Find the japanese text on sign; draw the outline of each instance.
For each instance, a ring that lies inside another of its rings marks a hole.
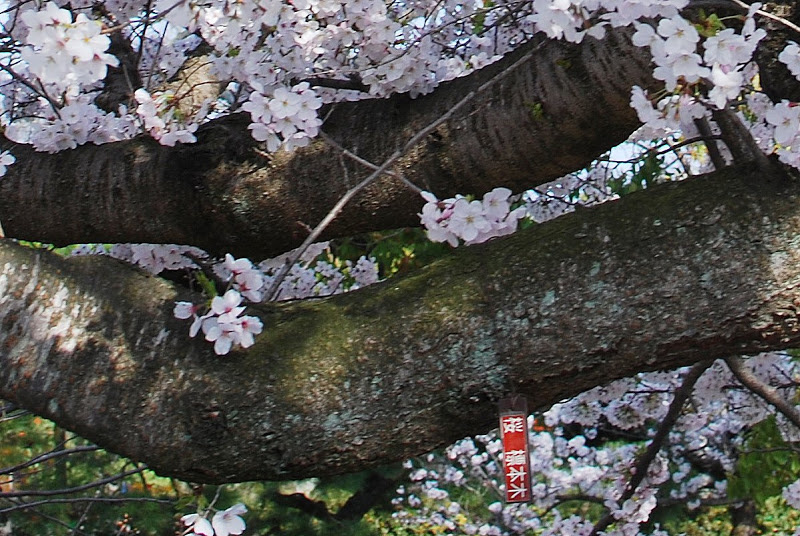
[[[528,502],[531,498],[531,486],[527,431],[527,417],[526,413],[511,413],[501,414],[500,425],[503,448],[503,461],[507,502]]]

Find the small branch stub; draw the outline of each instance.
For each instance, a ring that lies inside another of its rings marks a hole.
[[[516,395],[499,401],[501,435],[503,447],[503,463],[505,479],[505,500],[509,503],[529,502],[531,498],[531,485],[527,419],[528,414],[526,397],[520,395]]]

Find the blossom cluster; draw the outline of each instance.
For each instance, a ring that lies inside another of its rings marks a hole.
[[[214,266],[214,270],[223,280],[231,282],[233,289],[240,293],[242,297],[252,302],[261,302],[264,297],[263,295],[265,283],[265,277],[263,272],[255,267],[249,259],[245,258],[235,259],[231,254],[226,254],[224,262]]]
[[[26,127],[36,129],[37,134],[30,139],[35,150],[52,153],[75,148],[86,143],[102,144],[127,139],[135,134],[138,130],[133,117],[126,113],[120,116],[103,111],[88,102],[85,95],[66,100],[68,102],[46,121],[38,121],[27,123],[12,123],[6,133],[10,139],[25,140],[30,134],[24,131]]]
[[[170,91],[158,92],[154,96],[141,87],[135,91],[134,95],[138,104],[136,112],[146,132],[163,145],[173,146],[177,143],[191,143],[196,141],[194,134],[198,127],[196,120],[202,120],[203,112],[199,112],[195,120],[186,124],[179,116],[177,106],[177,99],[174,93]]]
[[[249,100],[242,105],[242,109],[250,113],[253,122],[248,126],[255,140],[265,143],[268,151],[273,152],[282,146],[288,150],[307,145],[311,139],[317,135],[322,122],[316,112],[322,105],[322,101],[310,87],[306,81],[289,88],[279,86],[268,95],[264,88],[259,86],[250,95]]]
[[[762,29],[756,29],[753,17],[760,4],[752,4],[741,34],[728,27],[702,41],[703,57],[697,51],[702,38],[694,25],[680,16],[660,19],[656,27],[646,23],[635,23],[636,32],[633,36],[633,43],[650,49],[655,64],[654,77],[664,81],[667,91],[683,90],[661,98],[654,107],[651,100],[641,88],[634,87],[631,102],[639,117],[655,133],[661,133],[671,128],[681,130],[687,137],[696,131],[692,120],[710,115],[702,100],[683,91],[687,85],[702,84],[708,87],[707,102],[717,109],[724,108],[728,102],[738,97],[755,74],[754,66],[750,63],[757,44],[767,33]]]
[[[216,512],[213,516],[210,523],[206,515],[195,513],[182,516],[181,521],[184,525],[188,527],[187,533],[199,536],[235,536],[243,533],[247,525],[240,516],[248,511],[242,503],[238,503],[225,510]]]
[[[214,296],[207,310],[204,306],[188,302],[177,302],[174,309],[174,317],[192,321],[189,330],[190,337],[194,337],[202,330],[206,340],[214,343],[214,352],[224,356],[237,346],[247,348],[255,344],[254,336],[262,332],[263,324],[256,316],[242,315],[246,308],[244,302],[258,303],[268,298],[265,294],[272,286],[290,254],[255,265],[247,258],[236,259],[229,253],[222,262],[213,265],[213,271],[221,281],[229,287],[223,296]],[[355,262],[348,260],[338,266],[318,258],[327,248],[327,242],[313,245],[289,270],[275,290],[274,300],[284,300],[333,295],[372,284],[378,281],[377,262],[362,256]],[[192,248],[175,246],[165,247],[150,245],[141,245],[141,250],[134,245],[128,245],[132,251],[127,260],[154,271],[164,269],[198,268],[193,260],[206,257],[205,252]]]
[[[170,244],[115,244],[110,246],[87,244],[82,244],[71,251],[71,256],[96,255],[107,255],[140,267],[150,273],[156,275],[165,270],[198,269],[192,258],[204,258],[208,255],[200,248]]]
[[[425,203],[419,217],[429,239],[435,242],[447,242],[456,247],[462,240],[465,245],[478,243],[515,232],[523,219],[541,223],[571,212],[578,206],[592,206],[618,197],[611,187],[610,180],[616,178],[614,171],[601,161],[595,161],[586,171],[569,174],[526,191],[520,196],[512,196],[509,189],[497,188],[485,194],[482,201],[472,201],[461,195],[441,201],[429,192],[422,192]]]
[[[30,73],[46,84],[51,85],[62,91],[75,84],[80,85],[90,84],[104,78],[106,74],[108,66],[118,66],[119,60],[114,56],[107,53],[111,40],[101,33],[102,27],[100,21],[90,20],[84,13],[79,13],[74,19],[70,11],[59,8],[55,2],[46,2],[41,10],[29,10],[22,13],[21,18],[27,27],[26,46],[21,51],[21,57],[27,64]]]
[[[263,324],[259,318],[250,315],[240,316],[245,309],[242,305],[242,295],[234,289],[230,289],[222,296],[215,296],[211,301],[211,305],[208,311],[203,314],[198,314],[200,307],[190,302],[176,302],[174,313],[175,317],[181,319],[193,319],[189,333],[190,337],[195,337],[201,328],[206,340],[214,343],[214,352],[219,355],[226,355],[236,344],[246,349],[254,344],[254,336],[262,332]]]
[[[188,334],[194,338],[201,330],[209,342],[213,342],[216,354],[224,355],[237,345],[246,348],[254,344],[254,337],[263,331],[263,325],[257,317],[242,314],[246,307],[245,302],[258,303],[267,299],[266,292],[272,288],[274,281],[294,252],[289,252],[276,258],[263,261],[256,266],[247,258],[236,259],[228,253],[220,262],[212,261],[206,252],[198,248],[171,244],[125,244],[103,245],[83,244],[72,249],[71,256],[106,255],[135,265],[153,274],[169,271],[199,269],[198,262],[209,264],[220,283],[228,287],[222,296],[215,296],[208,307],[188,302],[176,302],[173,315],[180,319],[192,320]],[[371,285],[379,280],[378,267],[375,259],[362,256],[355,261],[347,260],[334,264],[321,258],[329,255],[327,241],[310,246],[289,269],[273,293],[275,301],[327,296],[337,294]]]
[[[420,215],[421,222],[426,229],[428,238],[435,242],[446,242],[456,247],[462,239],[466,245],[484,242],[492,238],[511,234],[517,230],[518,222],[525,214],[525,207],[519,207],[512,210],[511,191],[506,188],[496,188],[484,195],[482,200],[471,200],[462,196],[441,200],[429,192],[421,192],[426,202]]]
[[[731,29],[724,29],[704,40],[703,45],[704,52],[702,58],[697,51],[701,36],[694,25],[679,15],[660,19],[655,29],[647,23],[635,23],[636,32],[633,37],[633,44],[649,47],[655,64],[654,77],[664,81],[668,92],[677,88],[679,80],[683,83],[694,84],[702,79],[711,80],[713,86],[709,94],[709,99],[718,108],[722,108],[728,100],[739,95],[746,79],[740,69],[751,60],[757,44],[766,34],[765,30],[755,28],[753,15],[761,6],[756,3],[751,6],[741,35]]]

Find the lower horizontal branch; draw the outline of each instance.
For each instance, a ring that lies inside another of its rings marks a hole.
[[[110,450],[143,462],[158,473],[206,483],[261,479],[289,479],[347,472],[412,456],[496,426],[496,401],[511,391],[527,395],[533,408],[542,408],[597,385],[641,371],[675,368],[708,359],[789,347],[800,342],[796,303],[800,303],[800,188],[776,176],[771,183],[751,168],[738,167],[682,183],[662,185],[592,209],[583,210],[506,238],[460,250],[414,274],[334,298],[253,307],[266,328],[254,347],[219,358],[205,341],[187,338],[188,325],[172,317],[174,300],[202,298],[107,258],[62,259],[0,240],[0,396],[44,416]]]

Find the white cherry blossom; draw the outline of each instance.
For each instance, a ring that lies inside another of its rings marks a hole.
[[[786,64],[792,74],[800,81],[800,46],[796,43],[790,40],[787,45],[778,56],[779,61]]]
[[[800,130],[800,107],[788,101],[784,100],[767,111],[765,115],[766,121],[775,127],[774,137],[777,143],[783,145],[790,145]]]
[[[214,536],[214,530],[210,522],[199,514],[194,513],[192,514],[188,514],[181,517],[181,521],[185,526],[190,527],[191,533],[200,536]]]
[[[245,523],[240,516],[248,511],[242,503],[238,503],[225,510],[215,513],[211,523],[217,536],[240,535],[246,528]]]

